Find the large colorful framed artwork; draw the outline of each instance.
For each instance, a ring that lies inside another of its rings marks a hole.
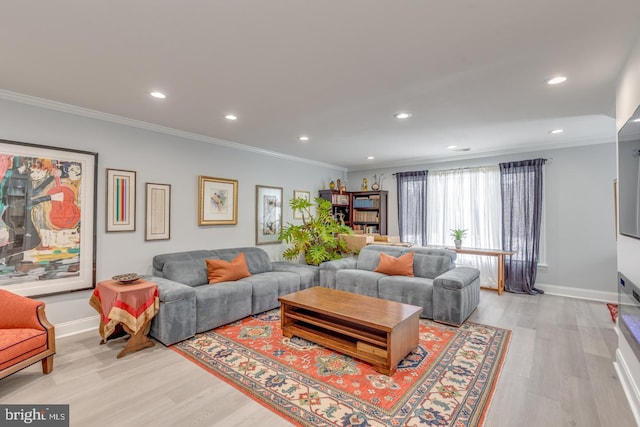
[[[236,180],[211,177],[203,176],[199,176],[199,190],[198,225],[237,225],[238,195],[238,181]]]
[[[256,188],[256,245],[267,244],[276,244],[281,242],[279,236],[282,225],[282,203],[283,189],[280,187],[258,186]]]
[[[96,173],[97,153],[11,141],[0,140],[0,288],[26,296],[40,296],[74,290],[92,288],[95,284],[95,247]]]
[[[106,169],[106,232],[112,232],[135,231],[136,227],[136,172],[126,170]]]

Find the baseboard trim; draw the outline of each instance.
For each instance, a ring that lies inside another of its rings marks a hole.
[[[67,322],[59,323],[55,325],[56,331],[56,338],[60,338],[77,334],[88,331],[97,330],[99,326],[100,320],[100,315],[88,317]]]
[[[637,425],[640,425],[640,393],[636,384],[632,376],[631,375],[623,355],[619,348],[616,351],[616,359],[613,363],[615,369],[631,409]]]
[[[617,292],[612,292],[593,290],[562,286],[536,283],[535,287],[542,290],[547,294],[581,299],[614,303],[618,304],[618,296]]]

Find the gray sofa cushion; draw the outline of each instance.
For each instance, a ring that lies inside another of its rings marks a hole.
[[[416,253],[414,255],[414,276],[432,279],[449,270],[453,267],[451,260],[448,256],[432,255]]]
[[[357,258],[352,257],[330,261],[322,263],[319,269],[319,286],[335,289],[336,285],[336,272],[345,269],[355,269],[357,264]]]
[[[372,271],[378,266],[380,258],[380,252],[384,252],[390,256],[397,257],[403,254],[403,248],[399,247],[378,245],[370,245],[365,247],[359,252],[356,269]]]
[[[284,262],[272,262],[273,272],[289,272],[296,273],[300,278],[300,289],[306,289],[310,287],[318,285],[319,281],[319,268],[316,266],[307,265]]]
[[[379,297],[384,299],[424,307],[420,317],[433,318],[433,313],[432,301],[433,295],[433,280],[428,278],[400,276],[386,276],[378,280]]]
[[[480,273],[478,269],[470,267],[458,267],[443,274],[434,281],[435,285],[442,288],[451,289],[461,289],[467,286],[474,281],[479,278]]]
[[[208,283],[206,263],[204,259],[220,259],[213,251],[203,250],[193,251],[156,255],[153,259],[153,271],[155,276],[163,277],[176,282],[182,283],[189,286],[197,286]]]
[[[251,311],[252,288],[251,284],[240,281],[232,281],[200,286],[194,288],[196,293],[196,312],[184,313],[183,316],[196,318],[196,332],[200,333],[250,315]]]
[[[371,271],[354,269],[348,269],[346,270],[338,270],[336,273],[336,289],[353,293],[375,297],[378,297],[378,280],[383,277],[387,277],[384,274]]]
[[[264,273],[250,276],[239,280],[238,282],[249,283],[252,287],[252,293],[250,298],[251,304],[251,314],[256,314],[279,306],[278,298],[279,296],[279,284],[277,276]]]
[[[252,275],[260,273],[269,272],[273,270],[272,265],[267,253],[262,249],[254,247],[245,247],[243,248],[238,248],[220,249],[212,251],[218,258],[227,261],[231,261],[241,253],[244,253],[246,261],[249,271]],[[205,273],[206,271],[206,264],[205,266]]]

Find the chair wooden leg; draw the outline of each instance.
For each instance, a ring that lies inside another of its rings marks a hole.
[[[42,360],[42,368],[43,374],[48,374],[52,372],[54,359],[54,354],[43,359]]]

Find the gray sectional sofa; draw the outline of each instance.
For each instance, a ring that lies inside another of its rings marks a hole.
[[[279,306],[278,297],[317,285],[424,307],[420,316],[453,325],[461,325],[479,304],[479,270],[467,267],[455,267],[456,254],[452,251],[419,247],[410,248],[376,245],[362,248],[358,257],[326,262],[319,267],[283,262],[271,262],[266,252],[258,247],[189,251],[158,255],[153,258],[153,276],[148,279],[158,284],[160,307],[151,324],[150,335],[165,345],[170,345],[206,331]],[[237,280],[208,285],[206,259],[233,260],[240,252],[244,253],[251,276]],[[397,257],[408,251],[414,252],[414,277],[385,275],[374,271],[378,264],[381,252]]]
[[[479,270],[475,268],[455,266],[456,253],[445,249],[418,247],[409,248],[383,245],[371,245],[363,248],[357,258],[347,258],[323,263],[320,267],[320,285],[336,289],[424,307],[420,317],[432,319],[438,322],[454,325],[461,325],[479,304],[480,285]],[[390,276],[374,271],[378,265],[381,251],[396,258],[408,252],[414,252],[414,277],[406,276]]]
[[[148,279],[158,284],[160,305],[159,311],[152,321],[150,335],[167,346],[205,331],[279,306],[278,297],[293,292],[317,285],[319,281],[319,267],[283,262],[271,262],[266,251],[256,247],[241,248],[191,251],[158,255],[153,258],[153,277]],[[246,261],[251,276],[235,281],[218,283],[214,285],[208,285],[206,259],[221,259],[230,262],[241,252],[245,254]]]

